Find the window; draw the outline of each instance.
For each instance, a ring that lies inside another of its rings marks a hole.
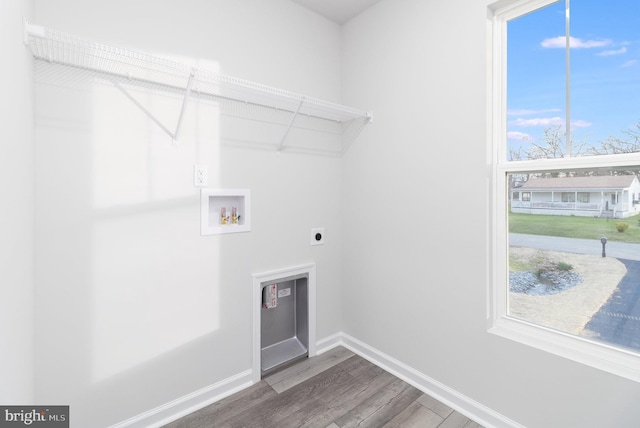
[[[576,193],[574,192],[562,192],[562,197],[561,195],[562,202],[575,202]]]
[[[640,107],[635,100],[640,99],[640,30],[632,19],[640,13],[640,3],[635,0],[621,0],[611,3],[588,0],[515,0],[507,6],[503,0],[493,12],[492,146],[494,150],[492,235],[495,242],[491,263],[491,332],[636,380],[640,382],[640,338],[632,332],[640,330],[640,315],[631,312],[625,287],[631,287],[627,273],[640,262],[616,254],[609,242],[621,240],[640,243],[639,206],[629,197],[633,180],[640,175]],[[519,183],[521,200],[531,203],[510,206],[508,198],[514,183]],[[616,222],[630,224],[624,232],[616,231]],[[576,238],[589,244],[578,249]],[[534,242],[543,238],[546,244],[538,247]]]
[[[513,192],[512,197],[513,200],[518,200],[520,199],[519,192]]]

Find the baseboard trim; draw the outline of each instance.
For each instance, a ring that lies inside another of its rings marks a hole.
[[[523,428],[525,427],[499,413],[437,381],[388,355],[344,333],[340,333],[340,339],[341,345],[420,390],[487,428]]]
[[[110,428],[158,428],[176,420],[248,387],[252,385],[252,370],[247,370],[238,374],[179,398],[131,418],[111,426]]]
[[[343,346],[374,364],[406,382],[487,428],[524,428],[523,426],[499,413],[481,404],[384,353],[347,334],[340,332],[316,341],[316,355],[322,354],[338,346]],[[247,370],[211,385],[119,423],[108,428],[159,428],[188,414],[196,411],[254,384],[254,375],[253,370]]]
[[[316,346],[316,355],[319,355],[328,351],[336,347],[343,345],[342,333],[337,333],[317,341]]]

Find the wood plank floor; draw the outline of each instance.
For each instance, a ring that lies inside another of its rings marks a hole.
[[[305,360],[265,378],[257,384],[169,424],[165,428],[253,427],[260,428],[298,428],[302,427],[333,428],[360,427],[481,428],[481,426],[401,380],[342,347],[337,347],[321,355]]]

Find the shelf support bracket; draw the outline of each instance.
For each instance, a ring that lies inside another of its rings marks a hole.
[[[358,125],[356,131],[353,135],[346,136],[343,128],[343,135],[342,140],[343,144],[342,153],[344,155],[354,141],[359,135],[362,130],[368,125],[373,124],[373,117],[371,112],[367,112],[365,117],[361,119],[362,123]],[[343,127],[348,126],[343,123],[342,125]],[[356,126],[357,125],[349,124],[352,126]],[[355,122],[354,118],[351,122]]]
[[[296,118],[299,113],[302,106],[305,100],[305,97],[301,97],[300,101],[296,110],[294,113],[282,138],[278,148],[277,151],[278,155],[280,153],[283,147],[285,141],[291,129]]]
[[[143,105],[116,81],[112,82],[114,86],[118,89],[146,115],[164,131],[168,136],[172,138],[172,142],[174,146],[177,145],[177,141],[186,109],[189,97],[191,93],[193,85],[195,73],[193,69],[190,74],[181,109],[175,131],[173,133],[164,125]]]
[[[173,139],[175,138],[172,132],[161,123],[151,112],[136,99],[128,92],[117,82],[113,82],[114,86],[118,89],[131,101],[141,110],[154,122],[166,133]]]
[[[192,90],[195,73],[195,69],[192,69],[189,78],[182,105],[175,132],[173,136],[173,141],[175,145],[178,139],[179,133],[186,108],[188,101],[190,95]]]

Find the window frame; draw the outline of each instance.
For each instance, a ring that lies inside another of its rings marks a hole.
[[[561,202],[571,203],[575,203],[576,201],[576,192],[561,192]]]
[[[579,191],[575,194],[577,194],[577,198],[576,202],[579,203],[590,203],[590,199],[591,193],[589,192],[581,192]]]
[[[507,24],[510,20],[557,2],[557,0],[519,0],[509,1],[501,0],[489,6],[488,42],[489,46],[488,76],[489,100],[488,147],[490,147],[491,176],[489,180],[490,205],[489,210],[489,248],[487,261],[488,283],[487,306],[488,332],[495,335],[635,381],[640,383],[640,353],[559,331],[509,316],[507,311],[508,287],[508,223],[509,191],[507,178],[508,174],[536,171],[558,171],[589,168],[621,168],[640,164],[640,153],[516,161],[507,161],[507,119],[506,78]]]

